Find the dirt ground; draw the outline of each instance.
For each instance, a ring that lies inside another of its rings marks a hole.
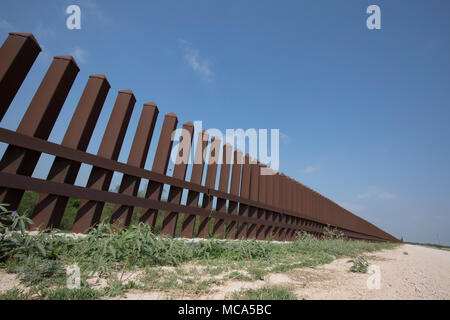
[[[348,258],[338,259],[329,264],[315,267],[294,269],[283,273],[274,273],[266,275],[263,280],[253,281],[242,281],[228,280],[222,285],[213,286],[199,296],[193,296],[185,295],[178,291],[166,292],[160,291],[144,292],[137,290],[130,290],[125,297],[114,299],[132,299],[136,300],[147,299],[155,300],[160,299],[221,299],[228,298],[233,292],[248,288],[259,288],[265,285],[275,285],[284,286],[292,290],[299,299],[450,299],[450,251],[441,250],[427,247],[406,244],[392,250],[384,250],[363,255],[374,269],[375,273],[369,269],[369,273],[364,274],[348,272],[351,265]],[[0,271],[0,293],[20,285],[14,275]],[[377,288],[377,279],[379,279],[379,288]]]
[[[374,274],[357,274],[348,272],[349,266],[346,259],[335,260],[330,264],[303,271],[299,269],[292,272],[291,276],[294,280],[299,279],[298,285],[294,284],[296,296],[300,299],[412,299],[450,299],[450,252],[437,249],[413,245],[404,245],[396,249],[381,251],[365,256],[368,262],[372,265],[379,266],[380,282],[379,290],[375,288],[369,289],[366,281]]]
[[[267,275],[263,281],[250,282],[240,281],[231,281],[222,286],[215,287],[210,293],[201,297],[201,299],[222,299],[233,292],[245,288],[258,288],[265,285],[281,285],[292,289],[298,299],[415,299],[450,299],[450,251],[447,251],[415,245],[403,245],[393,250],[385,250],[365,255],[366,260],[374,267],[375,272],[364,274],[352,273],[348,271],[352,263],[348,263],[348,258],[338,259],[329,264],[310,268],[295,269],[287,272]],[[164,299],[167,295],[157,292],[129,292],[125,299]],[[378,290],[376,280],[378,275],[380,280]],[[369,277],[370,289],[367,284]],[[188,298],[175,296],[173,298]]]

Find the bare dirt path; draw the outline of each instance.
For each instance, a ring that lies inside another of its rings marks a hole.
[[[447,251],[415,245],[405,245],[393,250],[385,250],[369,254],[365,256],[368,262],[379,267],[380,273],[380,289],[369,289],[367,285],[367,279],[372,275],[368,274],[357,274],[348,272],[349,266],[348,259],[337,259],[330,264],[311,268],[294,270],[287,274],[291,278],[298,281],[294,286],[294,291],[299,299],[425,299],[450,299],[450,251]]]
[[[224,299],[233,292],[246,288],[257,288],[267,285],[277,285],[289,287],[296,295],[298,299],[446,299],[450,299],[450,251],[448,251],[413,245],[404,245],[392,250],[385,250],[364,255],[367,261],[371,264],[379,267],[380,283],[379,289],[369,289],[367,285],[367,279],[375,274],[362,274],[348,272],[351,265],[348,258],[338,259],[329,264],[310,268],[301,268],[282,273],[270,274],[264,277],[264,281],[249,282],[233,281],[214,288],[209,294],[203,296],[199,299]],[[126,299],[166,299],[165,295],[154,292],[128,292]],[[175,299],[185,299],[190,297],[182,297],[175,295]],[[373,280],[372,285],[377,284]]]

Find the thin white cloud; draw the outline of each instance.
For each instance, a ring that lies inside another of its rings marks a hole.
[[[86,62],[87,51],[79,47],[75,47],[74,51],[73,51],[72,55],[77,62],[81,62],[82,63]]]
[[[14,28],[13,25],[11,25],[8,21],[4,19],[0,19],[0,29],[4,29],[12,32]]]
[[[358,196],[356,196],[360,199],[363,199],[372,197],[374,194],[373,192],[369,191],[367,192],[366,192],[362,194],[358,194]]]
[[[365,211],[367,208],[366,206],[354,203],[345,202],[341,202],[340,205],[344,208],[348,210],[353,213],[356,213]]]
[[[290,136],[286,134],[285,134],[280,131],[279,133],[281,140],[284,144],[290,144],[292,140]]]
[[[304,171],[304,172],[308,174],[310,173],[314,173],[312,172],[318,171],[318,167],[313,166],[309,166],[305,168]]]
[[[38,23],[33,33],[37,39],[45,39],[55,37],[56,33],[54,30],[43,25],[42,22],[38,22]]]
[[[202,77],[206,82],[212,82],[213,78],[214,78],[214,74],[211,69],[209,59],[201,58],[198,50],[192,47],[192,45],[187,41],[183,39],[179,39],[179,42],[183,48],[184,52],[184,59],[189,67]]]
[[[112,17],[109,16],[104,13],[103,9],[98,6],[94,1],[89,0],[84,2],[80,6],[83,15],[83,6],[85,6],[88,10],[88,14],[95,18],[97,21],[104,25],[111,25],[113,21]]]
[[[376,198],[383,199],[394,199],[398,197],[398,195],[394,193],[384,191],[384,190],[378,187],[370,187],[368,191],[357,196],[360,199]]]
[[[383,199],[394,199],[398,197],[396,194],[387,192],[383,192],[379,194],[378,193],[378,198]]]

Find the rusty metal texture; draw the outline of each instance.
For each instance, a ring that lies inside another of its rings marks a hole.
[[[292,212],[297,213],[296,207],[297,203],[296,190],[295,180],[291,178],[289,178],[290,195],[291,209]],[[289,230],[289,240],[294,240],[295,236],[295,229],[293,228]],[[293,227],[297,226],[295,216],[291,216],[290,219],[290,223]]]
[[[40,46],[32,34],[26,33],[19,33],[11,32],[0,49],[0,121],[1,121],[18,91],[30,69],[41,50]]]
[[[291,183],[291,178],[288,176],[286,176],[286,186],[287,190],[286,194],[287,198],[287,204],[289,213],[293,212],[293,191]],[[294,231],[290,228],[286,228],[286,234],[285,239],[287,240],[291,240],[292,231]],[[291,215],[286,215],[286,221],[290,226],[291,224]]]
[[[75,161],[79,161],[90,165],[99,167],[113,171],[117,171],[126,174],[151,180],[157,181],[164,184],[174,185],[183,188],[199,192],[208,194],[212,196],[224,198],[251,206],[259,207],[267,210],[278,211],[279,209],[275,207],[268,206],[260,202],[255,202],[251,200],[205,187],[151,171],[131,166],[115,161],[100,157],[74,149],[71,149],[54,143],[20,134],[6,129],[0,128],[0,141],[10,144],[14,144],[24,148],[50,154],[70,160]]]
[[[199,132],[194,157],[194,163],[192,167],[190,182],[197,185],[201,185],[205,163],[205,156],[208,144],[209,138],[208,132],[204,130],[201,132]],[[193,236],[196,216],[185,213],[184,218],[182,224],[181,237],[188,238],[192,238]],[[191,207],[198,207],[200,197],[200,193],[193,190],[189,190],[187,197],[186,206]]]
[[[0,186],[7,188],[12,188],[25,189],[33,191],[55,194],[68,197],[83,198],[94,201],[117,203],[128,206],[133,206],[147,208],[153,208],[157,210],[184,212],[195,215],[206,217],[218,218],[226,220],[234,220],[247,223],[261,223],[257,219],[241,216],[234,216],[214,211],[196,207],[187,207],[182,205],[172,204],[164,201],[154,200],[144,198],[125,195],[107,191],[93,189],[72,185],[54,182],[36,178],[6,173],[0,173]],[[275,225],[281,227],[287,227],[287,225],[279,223],[275,224],[267,222],[262,223]]]
[[[259,175],[259,179],[258,184],[259,182],[258,191],[258,199],[260,203],[266,203],[266,191],[267,175],[263,174],[262,173],[262,169],[268,167],[264,164],[259,164],[258,169]],[[264,240],[265,238],[267,228],[263,225],[258,225],[256,231],[256,239],[260,240]],[[257,208],[257,219],[262,220],[267,220],[267,216],[265,210],[261,208]]]
[[[265,204],[271,206],[273,206],[273,176],[275,173],[274,169],[269,168],[269,170],[270,174],[266,175],[263,179],[266,181],[262,182],[265,184],[265,193],[264,191],[265,197]],[[268,227],[264,229],[264,239],[269,239],[273,237],[273,228],[272,226],[268,226]],[[270,210],[264,210],[265,212],[265,220],[270,221],[272,221],[273,216],[273,212]]]
[[[109,83],[104,75],[91,75],[84,90],[67,129],[61,145],[82,151],[86,151],[101,110],[110,87]],[[55,195],[44,194],[40,194],[32,215],[35,226],[41,228],[58,228],[68,201],[68,197],[59,197]],[[59,157],[55,157],[46,180],[52,181],[73,184],[75,181],[82,163]]]
[[[250,170],[251,170],[250,193],[250,199],[253,201],[258,201],[259,191],[259,184],[260,168],[258,163],[256,159],[251,159]],[[256,239],[256,232],[259,225],[253,224],[247,226],[247,238],[252,239]],[[248,211],[248,216],[252,218],[257,216],[258,211],[258,207],[251,206]]]
[[[244,157],[241,182],[240,197],[250,199],[250,192],[251,174],[250,155],[246,154]],[[237,239],[245,239],[247,235],[247,223],[242,223],[237,226]],[[239,207],[238,216],[248,217],[249,211],[249,206],[241,203]]]
[[[273,198],[272,196],[274,208],[275,207],[280,208],[280,204],[279,191],[280,186],[279,181],[280,181],[279,177],[279,173],[276,173],[276,174],[272,176],[272,182],[273,188],[272,187],[273,194]],[[272,235],[275,240],[280,240],[279,234],[280,228],[276,227],[272,229],[274,230],[273,231]],[[279,222],[280,220],[280,213],[278,212],[273,212],[272,217],[272,221],[275,222]]]
[[[223,145],[222,156],[222,161],[220,170],[219,181],[219,191],[226,193],[228,193],[228,191],[230,176],[231,162],[233,154],[232,145],[227,143]],[[225,229],[225,224],[223,219],[219,219],[214,221],[212,233],[212,238],[223,238]],[[217,197],[216,206],[216,211],[221,212],[227,212],[227,208],[226,205],[227,201],[223,198]]]
[[[136,100],[131,90],[120,90],[118,95],[97,153],[99,157],[115,160],[117,160],[126,132]],[[103,208],[105,204],[104,202],[88,200],[83,199],[80,203],[74,223],[71,230],[76,233],[84,233],[91,227],[97,224],[100,220]],[[113,175],[113,171],[107,170],[94,166],[89,176],[86,188],[106,191],[109,189],[111,181]]]
[[[20,133],[46,140],[49,136],[66,98],[78,72],[79,68],[71,56],[55,57],[31,102],[16,131]],[[6,150],[0,162],[0,171],[4,172],[30,176],[33,172],[40,156],[38,152],[24,150],[13,145],[9,145]],[[24,192],[23,190],[7,189],[0,188],[0,203],[8,203],[11,210],[17,209]]]
[[[252,223],[262,223],[256,219],[240,216],[230,216],[230,215],[195,207],[189,207],[167,203],[156,200],[152,200],[104,191],[86,188],[28,177],[19,175],[15,175],[7,173],[0,173],[0,186],[7,188],[14,188],[54,194],[68,197],[83,198],[91,200],[106,202],[119,203],[123,205],[134,206],[164,210],[168,210],[186,212],[190,214],[204,216],[221,218],[227,220],[235,220],[239,222]],[[353,238],[370,238],[376,240],[376,238],[355,232],[347,232],[347,234]],[[271,222],[263,222],[263,224],[279,227],[288,227],[288,225],[279,222],[275,223]],[[316,230],[311,227],[304,227],[305,231],[312,232]]]
[[[145,163],[150,145],[159,111],[156,104],[153,101],[148,103],[144,104],[134,137],[127,162],[128,165],[140,168],[144,168]],[[128,226],[130,225],[133,214],[134,207],[126,206],[116,205],[113,210],[111,218],[111,222],[119,226]],[[141,178],[125,174],[122,178],[118,192],[129,195],[137,196]]]
[[[152,171],[163,174],[166,174],[168,166],[173,143],[172,134],[177,127],[178,119],[174,113],[170,113],[165,115],[165,116],[158,143],[152,167]],[[154,200],[160,200],[163,192],[164,184],[159,182],[150,180],[148,183],[145,197]],[[154,230],[156,223],[158,212],[159,211],[150,209],[151,210],[143,210],[140,220],[151,225],[153,230]]]
[[[182,134],[181,134],[177,152],[177,157],[173,172],[173,177],[181,180],[185,180],[189,158],[193,139],[194,127],[191,122],[186,122],[183,126]],[[166,235],[174,237],[176,230],[176,224],[179,212],[164,212],[162,226],[160,233]],[[180,204],[182,195],[183,189],[175,186],[170,186],[168,197],[168,203]]]
[[[286,177],[284,173],[282,173],[278,176],[279,194],[279,202],[280,206],[283,211],[284,212],[288,209],[287,206],[287,198],[286,181]],[[278,232],[278,239],[282,241],[285,240],[286,230],[285,228],[280,228]],[[284,213],[282,214],[280,214],[279,219],[280,222],[283,223],[286,221],[286,217]]]
[[[241,150],[238,149],[234,151],[232,168],[230,188],[230,194],[237,196],[241,193],[239,189],[243,163],[243,154]],[[232,221],[226,224],[226,233],[225,237],[228,239],[236,239],[237,227],[236,221]],[[238,202],[229,200],[229,204],[228,213],[231,215],[238,215]]]
[[[217,137],[212,137],[210,147],[206,173],[205,186],[208,188],[214,189],[215,188],[217,172],[220,154],[221,140]],[[210,224],[211,220],[210,217],[199,217],[198,232],[197,236],[200,238],[210,238]],[[212,210],[213,206],[213,197],[208,194],[203,194],[202,204],[202,208],[208,210]]]

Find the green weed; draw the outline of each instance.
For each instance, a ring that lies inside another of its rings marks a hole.
[[[21,282],[22,283],[28,286],[36,285],[45,282],[53,282],[59,279],[64,279],[66,275],[65,270],[62,263],[58,261],[48,259],[44,259],[37,257],[33,256],[26,259],[24,265],[18,269],[18,276]]]
[[[357,256],[357,257],[351,260],[348,261],[353,263],[353,264],[350,268],[350,272],[359,273],[367,273],[369,264],[363,257],[359,256]]]
[[[29,294],[23,292],[23,291],[16,288],[13,288],[1,294],[0,295],[0,300],[25,300],[29,299]]]
[[[284,287],[278,286],[265,286],[258,289],[248,289],[233,293],[231,298],[234,300],[296,300],[295,294],[290,290]]]
[[[39,299],[46,300],[93,300],[100,299],[101,295],[101,292],[87,287],[83,287],[79,289],[69,289],[65,287],[58,287],[60,288],[45,289],[40,292]]]

